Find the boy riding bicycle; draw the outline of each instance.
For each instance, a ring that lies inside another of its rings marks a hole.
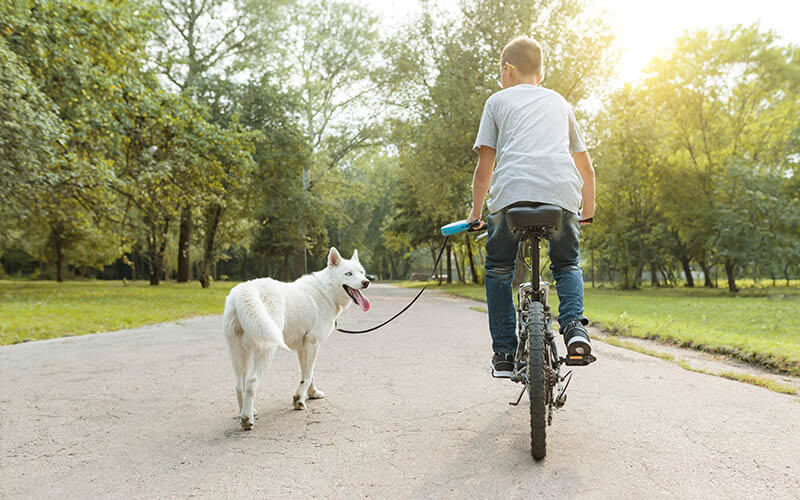
[[[537,86],[543,76],[542,50],[537,42],[527,37],[517,37],[502,50],[500,64],[502,90],[490,96],[485,105],[474,149],[480,155],[473,177],[473,206],[468,221],[480,220],[485,197],[489,211],[485,283],[490,327],[494,353],[492,360],[494,377],[511,377],[517,344],[516,319],[511,290],[519,239],[508,229],[505,218],[506,210],[515,204],[532,202],[556,205],[563,209],[563,222],[550,239],[549,250],[552,270],[560,303],[558,320],[569,355],[589,355],[592,349],[585,326],[588,322],[583,313],[583,280],[579,262],[579,218],[586,222],[594,216],[595,186],[594,170],[571,106],[557,92]]]

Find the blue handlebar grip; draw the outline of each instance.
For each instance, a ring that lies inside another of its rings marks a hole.
[[[466,219],[460,221],[454,222],[441,227],[440,232],[445,236],[453,235],[464,231],[469,228],[469,224]]]

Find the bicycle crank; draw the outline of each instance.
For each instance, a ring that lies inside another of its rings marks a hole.
[[[559,377],[558,383],[556,387],[558,394],[554,400],[554,406],[557,408],[561,408],[565,403],[567,398],[566,391],[568,387],[571,380],[572,374],[571,370],[562,377]]]

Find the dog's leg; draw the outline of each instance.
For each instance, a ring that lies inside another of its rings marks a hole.
[[[236,379],[236,394],[239,412],[241,414],[243,402],[243,389],[245,374],[244,369],[245,359],[244,361],[245,353],[240,342],[240,338],[229,339],[229,343],[234,372]],[[234,346],[234,342],[239,345]]]
[[[236,389],[235,387],[239,413],[241,414],[243,399],[244,368],[245,360],[245,352],[241,343],[241,335],[236,335],[234,332],[228,333],[227,330],[225,335],[229,350],[236,382]]]
[[[275,354],[278,350],[278,346],[272,345],[266,349],[266,353],[265,357],[261,360],[260,365],[257,365],[256,368],[258,370],[257,375],[259,382],[263,379],[263,375],[265,371],[271,364]],[[253,411],[253,417],[257,416],[258,411],[254,406]]]
[[[309,376],[311,378],[308,390],[308,395],[310,399],[323,399],[325,396],[324,392],[323,392],[316,387],[316,378],[314,374],[315,366],[320,344],[314,344],[314,348],[313,351],[309,351],[307,355],[311,357],[310,361],[311,373]]]
[[[245,367],[246,367],[246,378],[244,382],[244,391],[243,406],[240,418],[241,427],[246,430],[251,429],[254,423],[255,418],[254,401],[260,380],[260,375],[263,371],[262,366],[268,358],[269,351],[257,347],[253,347]]]
[[[313,382],[314,367],[319,345],[318,343],[304,342],[303,346],[297,353],[301,379],[293,398],[293,404],[295,409],[302,410],[306,408],[306,400],[310,393],[309,389]]]
[[[255,416],[254,399],[264,371],[269,366],[278,346],[271,346],[265,349],[255,347],[246,366],[248,372],[244,385],[244,396],[243,407],[240,419],[242,428],[246,430],[250,430],[254,424]]]

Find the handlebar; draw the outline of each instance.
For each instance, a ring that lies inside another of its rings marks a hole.
[[[441,227],[440,229],[442,236],[448,236],[460,233],[464,231],[474,232],[481,230],[483,223],[480,219],[468,223],[467,220],[463,220],[451,223]]]
[[[440,230],[442,235],[445,236],[455,235],[464,231],[475,232],[483,230],[485,226],[482,220],[479,219],[468,223],[467,220],[463,220],[454,222],[441,227]],[[592,217],[578,221],[583,224],[589,224],[593,222],[593,217]]]

